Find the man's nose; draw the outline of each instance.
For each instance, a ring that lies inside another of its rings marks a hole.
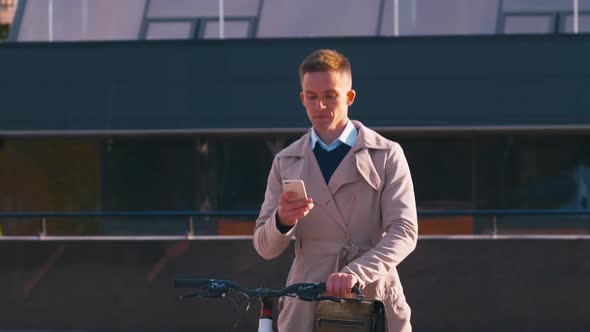
[[[316,106],[318,107],[316,108],[323,109],[325,108],[325,103],[322,98],[318,98],[318,101]]]

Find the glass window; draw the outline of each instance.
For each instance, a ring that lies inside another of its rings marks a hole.
[[[0,211],[87,211],[100,209],[99,166],[99,157],[96,142],[91,139],[80,139],[52,138],[32,139],[5,139],[0,148],[0,195]],[[87,221],[70,222],[65,218],[54,218],[48,228],[55,235],[63,232],[86,233],[96,231],[96,224]],[[39,220],[16,220],[2,223],[3,233],[7,235],[36,235],[39,229]]]
[[[267,143],[267,139],[261,138],[245,138],[224,139],[219,141],[217,159],[217,177],[219,185],[218,197],[219,208],[225,210],[259,210],[263,201],[268,175],[274,157]]]
[[[394,31],[394,17],[399,17],[399,35],[447,35],[470,34],[492,34],[496,32],[498,0],[398,0],[398,14],[394,10],[394,0],[385,0],[382,15],[382,21],[379,35],[392,36]]]
[[[101,182],[100,180],[102,209],[107,211],[186,210],[199,210],[196,188],[200,185],[198,181],[199,154],[192,139],[156,138],[137,139],[115,138],[102,141]],[[144,222],[138,222],[136,218],[109,218],[100,223],[100,234],[183,234],[186,228],[186,218],[152,217]]]
[[[189,17],[219,17],[219,0],[151,0],[148,14],[148,18],[166,18]],[[257,14],[260,0],[224,0],[224,16],[256,16]]]
[[[156,137],[134,138],[124,137],[104,138],[7,138],[0,141],[0,211],[51,211],[246,210],[257,211],[263,202],[267,179],[274,155],[301,135],[258,135],[244,134],[235,136]],[[421,135],[386,136],[401,144],[410,166],[419,210],[524,209],[590,209],[590,135],[506,134],[487,134],[477,135],[453,133]],[[187,217],[116,218],[110,217],[100,220],[92,219],[51,218],[48,222],[50,235],[71,234],[185,234]],[[563,232],[586,232],[588,217],[574,216],[537,216],[533,217],[505,217],[498,220],[502,232],[535,232],[560,227]],[[425,231],[436,232],[487,233],[490,223],[490,217],[449,217],[441,229],[441,218],[421,219]],[[204,218],[196,220],[197,234],[208,234],[240,232],[250,234],[254,218],[247,223],[230,218]],[[40,230],[39,218],[27,220],[0,220],[1,232],[6,235],[34,235]]]
[[[190,39],[193,37],[194,29],[194,23],[190,22],[150,22],[148,25],[146,35],[146,39],[151,40],[174,39]]]
[[[66,0],[36,0],[27,1],[17,40],[22,41],[63,41],[86,40],[136,40],[138,37],[146,0],[127,0],[123,1],[113,0],[82,0],[78,1]]]
[[[224,21],[224,39],[239,38],[249,38],[250,21]],[[220,25],[218,21],[206,21],[204,27],[203,38],[208,39],[217,39],[220,37],[219,30]]]
[[[472,196],[472,154],[471,139],[458,137],[456,138],[415,138],[397,139],[403,149],[411,169],[418,208],[429,210],[452,209],[469,209],[473,207]]]
[[[511,14],[504,17],[504,21],[503,32],[509,34],[534,33],[552,33],[556,30],[554,15],[550,14]]]
[[[582,203],[580,198],[582,187],[586,187],[585,170],[590,164],[588,142],[588,137],[558,137],[538,137],[530,138],[526,137],[516,138],[512,150],[510,174],[507,180],[511,190],[511,197],[510,207],[515,208],[548,209],[581,208]]]
[[[502,5],[502,10],[513,11],[558,11],[573,10],[573,0],[503,0]],[[581,8],[585,8],[590,5],[587,1],[579,1]]]
[[[578,19],[578,32],[583,33],[581,32],[586,33],[590,32],[590,14],[586,13],[587,14],[579,14]],[[574,29],[573,28],[573,14],[569,14],[565,16],[563,28],[563,32],[570,33],[572,33]]]
[[[289,0],[276,0],[272,1],[264,1],[262,10],[259,20],[258,37],[303,37],[326,36],[377,36],[377,27],[379,19],[381,0],[373,0],[360,1],[352,0],[326,0],[322,1],[308,0],[293,1]]]
[[[134,139],[116,138],[102,142],[102,176],[101,180],[102,196],[102,205],[104,210],[140,210],[193,209],[198,206],[193,195],[194,189],[198,184],[195,179],[198,154],[191,139]]]

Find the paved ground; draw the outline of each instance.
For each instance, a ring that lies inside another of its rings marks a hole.
[[[590,332],[590,328],[584,329],[535,329],[508,329],[504,330],[498,329],[416,329],[415,327],[414,332]],[[0,332],[189,332],[185,330],[178,331],[180,330],[78,330],[74,329],[54,330],[29,330],[7,329],[0,329]],[[223,331],[225,332],[229,331],[229,327],[224,329],[212,330],[200,330],[198,329],[190,330],[190,332],[219,332]],[[248,331],[245,329],[237,329],[234,331]]]

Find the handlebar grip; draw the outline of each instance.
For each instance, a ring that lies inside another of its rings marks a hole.
[[[357,295],[361,295],[360,285],[358,282],[352,287],[351,292],[352,293]],[[318,282],[318,287],[320,290],[320,292],[325,292],[326,290],[326,283],[324,282],[320,282],[319,284]]]
[[[184,288],[197,287],[208,286],[212,281],[213,283],[214,279],[199,279],[181,278],[178,278],[174,279],[174,287],[177,288]]]

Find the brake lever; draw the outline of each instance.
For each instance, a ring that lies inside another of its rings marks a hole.
[[[188,298],[195,297],[214,298],[225,297],[226,293],[227,292],[211,292],[211,290],[200,290],[195,292],[184,295],[179,296],[178,298],[179,300],[183,300]]]
[[[196,292],[191,293],[184,295],[182,295],[178,297],[178,300],[182,300],[193,297],[208,297],[209,293],[206,291],[198,291]]]

